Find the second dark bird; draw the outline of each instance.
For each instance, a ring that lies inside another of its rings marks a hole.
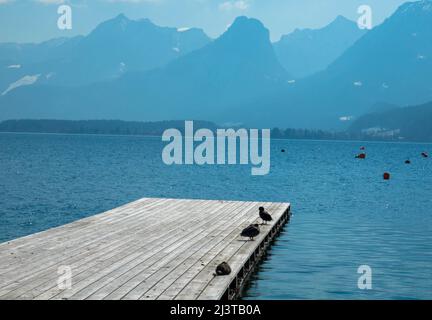
[[[266,223],[273,221],[273,219],[271,215],[266,211],[264,207],[260,207],[259,210],[259,215],[261,219],[262,219],[264,224],[268,224]]]

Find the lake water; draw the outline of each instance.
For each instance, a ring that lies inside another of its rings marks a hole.
[[[272,172],[266,177],[251,177],[249,166],[186,166],[168,167],[161,162],[162,142],[157,138],[106,136],[0,134],[0,242],[30,234],[102,212],[142,197],[198,198],[211,199],[268,201],[288,201],[292,203],[294,216],[253,278],[245,299],[432,299],[432,159],[423,159],[419,153],[432,150],[432,144],[414,144],[302,141],[272,141]],[[356,286],[360,275],[356,273],[360,265],[369,265],[372,269],[373,290],[363,291]],[[362,145],[367,146],[368,160],[353,159]],[[384,181],[382,176],[385,171],[391,172],[392,180]],[[408,157],[412,160],[411,166],[403,163]],[[283,147],[287,153],[279,152]]]

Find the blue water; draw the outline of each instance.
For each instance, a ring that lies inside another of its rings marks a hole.
[[[156,138],[105,136],[0,134],[0,242],[26,235],[60,225],[119,206],[142,197],[200,198],[213,199],[269,201],[290,201],[293,206],[293,219],[278,239],[267,258],[253,278],[245,299],[432,299],[432,159],[422,159],[419,153],[432,150],[432,145],[414,144],[304,141],[272,141],[272,173],[264,177],[251,177],[249,166],[199,166],[167,167],[161,161],[162,142]],[[359,290],[357,269],[361,265],[369,265],[373,271],[372,277],[373,289],[367,291]],[[363,161],[354,159],[361,145],[367,146],[368,159]],[[392,172],[392,180],[384,181],[381,174],[386,171]],[[413,161],[411,165],[403,164],[408,157]],[[288,153],[280,153],[281,148],[285,148]]]

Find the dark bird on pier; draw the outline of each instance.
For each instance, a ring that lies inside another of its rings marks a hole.
[[[242,237],[247,237],[251,240],[253,241],[255,237],[259,235],[260,233],[260,229],[258,224],[253,224],[243,230],[241,234]]]
[[[226,276],[230,274],[231,274],[232,271],[231,268],[228,263],[224,262],[220,264],[219,264],[216,269],[216,274],[215,272],[214,276]]]
[[[259,210],[259,215],[261,219],[262,219],[264,224],[268,224],[266,223],[273,221],[273,219],[271,215],[266,211],[264,207],[260,207]]]

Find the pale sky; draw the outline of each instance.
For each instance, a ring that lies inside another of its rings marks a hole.
[[[225,31],[227,27],[237,16],[242,15],[257,18],[262,21],[271,32],[272,40],[278,40],[280,36],[291,32],[296,28],[316,28],[324,26],[330,22],[338,15],[343,15],[353,20],[358,20],[357,8],[361,5],[370,5],[373,11],[374,25],[378,24],[393,13],[405,0],[0,0],[0,42],[38,42],[57,37],[87,34],[101,22],[122,13],[126,14],[130,19],[148,18],[158,25],[176,27],[200,27],[210,36],[215,38]],[[62,3],[71,5],[73,14],[73,29],[69,31],[62,31],[57,28],[57,9]]]

